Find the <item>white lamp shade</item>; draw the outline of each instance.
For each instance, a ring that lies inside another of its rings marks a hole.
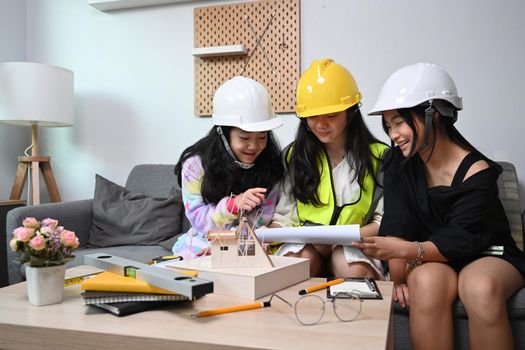
[[[74,91],[73,72],[64,68],[46,64],[27,62],[9,62],[0,64],[0,123],[27,125],[38,124],[38,126],[51,127],[72,126],[74,122]]]

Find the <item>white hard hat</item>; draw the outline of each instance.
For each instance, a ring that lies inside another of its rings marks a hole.
[[[256,81],[246,77],[236,76],[222,84],[214,94],[213,105],[212,124],[219,126],[229,126],[236,127],[249,132],[256,132],[267,131],[281,126],[283,123],[282,119],[273,112],[269,93],[263,85]]]
[[[369,115],[381,115],[384,111],[405,108],[410,108],[418,105],[426,101],[442,100],[447,101],[453,105],[458,110],[462,110],[462,98],[458,94],[454,81],[444,69],[434,64],[426,63],[416,63],[399,69],[390,76],[383,86],[374,107],[369,113]]]

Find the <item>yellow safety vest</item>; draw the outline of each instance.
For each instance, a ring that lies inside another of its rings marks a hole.
[[[382,196],[382,188],[377,188],[374,179],[375,174],[377,174],[379,163],[376,159],[372,159],[374,174],[366,174],[363,185],[360,189],[360,195],[356,202],[346,203],[339,207],[335,204],[335,191],[333,187],[332,169],[329,164],[326,151],[323,151],[321,162],[317,165],[321,176],[320,183],[318,187],[318,195],[322,206],[317,206],[297,201],[297,208],[301,226],[306,224],[321,225],[336,225],[357,224],[362,225],[367,224],[370,219],[377,204],[377,200]],[[370,150],[375,157],[381,159],[383,152],[389,147],[381,143],[375,143],[370,145]],[[322,171],[327,168],[329,171]],[[355,185],[360,186],[356,181]]]

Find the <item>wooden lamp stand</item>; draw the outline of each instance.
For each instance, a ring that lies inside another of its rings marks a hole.
[[[38,124],[34,123],[32,125],[32,149],[31,156],[18,156],[18,162],[19,162],[15,178],[10,195],[10,200],[20,200],[24,185],[26,180],[28,168],[31,167],[31,185],[32,201],[33,205],[40,204],[40,172],[41,170],[51,201],[54,202],[60,202],[61,200],[56,182],[52,170],[50,162],[51,158],[48,156],[38,156]]]

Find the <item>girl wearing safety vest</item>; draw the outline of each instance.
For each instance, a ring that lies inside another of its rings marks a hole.
[[[359,224],[361,237],[377,235],[382,213],[382,189],[378,175],[381,165],[381,157],[387,146],[376,139],[370,132],[363,121],[360,109],[361,94],[353,77],[348,70],[331,59],[315,60],[301,77],[298,84],[296,113],[301,118],[295,140],[284,152],[287,173],[282,194],[271,226],[334,225]],[[317,276],[323,274],[347,277],[362,276],[382,278],[383,270],[380,262],[370,258],[357,249],[348,246],[336,245],[301,244],[283,243],[275,254],[310,258],[310,276]]]
[[[256,81],[245,77],[234,77],[221,85],[214,95],[212,120],[213,126],[208,135],[183,151],[180,159],[175,168],[175,172],[182,189],[182,198],[186,216],[193,227],[188,232],[179,237],[173,248],[173,253],[188,259],[194,258],[198,255],[209,252],[209,243],[206,235],[209,230],[230,229],[239,224],[240,215],[246,216],[250,223],[256,227],[269,224],[273,216],[279,193],[278,183],[282,180],[284,171],[280,155],[280,148],[271,130],[282,125],[282,119],[272,111],[270,96],[265,87]]]
[[[385,210],[380,229],[381,237],[364,237],[362,243],[352,243],[367,254],[383,259],[389,259],[390,274],[395,286],[393,297],[404,307],[409,305],[410,329],[414,349],[454,349],[454,343],[452,310],[454,301],[459,297],[468,316],[469,340],[472,349],[513,349],[513,339],[506,306],[508,298],[525,284],[525,257],[513,240],[506,214],[498,196],[497,180],[503,170],[500,166],[483,155],[466,140],[453,125],[462,106],[462,100],[451,77],[441,67],[426,63],[418,63],[398,69],[384,84],[371,115],[381,115],[385,131],[396,145],[385,157]]]

